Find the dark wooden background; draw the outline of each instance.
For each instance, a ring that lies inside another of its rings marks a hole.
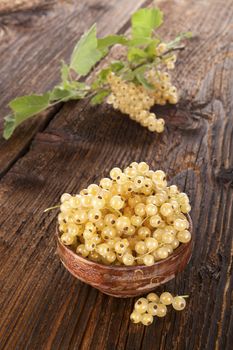
[[[165,108],[160,111],[166,120],[166,131],[161,135],[152,134],[132,121],[107,107],[91,108],[87,102],[73,102],[49,111],[21,126],[9,141],[0,140],[0,168],[1,176],[0,199],[0,259],[1,273],[0,349],[45,350],[49,349],[114,350],[195,350],[232,349],[233,339],[232,291],[233,181],[233,0],[200,0],[170,1],[157,1],[165,14],[165,25],[160,32],[168,39],[181,31],[192,30],[194,37],[180,54],[173,78],[182,93],[182,100],[175,110]],[[186,310],[180,313],[171,310],[165,318],[155,320],[152,326],[134,325],[128,320],[135,300],[111,298],[76,280],[63,268],[56,254],[54,235],[57,211],[42,214],[44,209],[58,202],[61,192],[75,192],[107,174],[113,166],[125,166],[133,160],[147,162],[155,169],[164,169],[173,183],[177,183],[191,198],[195,237],[195,245],[192,259],[185,271],[158,291],[168,290],[174,293],[190,295]],[[35,8],[22,5],[15,10],[9,9],[0,11],[0,110],[1,120],[6,113],[9,100],[21,94],[45,91],[59,81],[59,63],[62,58],[68,59],[75,43],[82,33],[96,21],[100,35],[127,30],[131,13],[141,6],[150,5],[151,1],[137,0],[92,0],[72,1],[41,1],[41,6],[35,0]]]

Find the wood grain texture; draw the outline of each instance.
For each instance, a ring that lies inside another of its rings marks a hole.
[[[232,288],[233,284],[232,264],[233,214],[233,87],[233,29],[233,2],[217,0],[188,0],[184,1],[162,1],[161,6],[165,13],[166,25],[161,31],[168,39],[177,32],[191,29],[196,36],[180,54],[174,79],[182,93],[181,103],[174,109],[162,108],[157,112],[166,114],[166,131],[161,135],[154,135],[119,113],[105,106],[91,108],[86,101],[79,103],[69,102],[55,114],[49,124],[43,126],[44,131],[37,133],[29,149],[29,145],[39,127],[28,124],[24,136],[32,128],[29,138],[20,140],[20,130],[7,146],[2,145],[1,157],[9,152],[3,164],[10,170],[2,177],[0,191],[0,230],[1,290],[0,349],[21,349],[142,350],[215,350],[231,350],[233,342]],[[190,295],[186,309],[180,313],[171,310],[165,318],[156,320],[151,327],[130,324],[129,317],[134,303],[134,299],[118,299],[106,296],[73,278],[62,266],[55,252],[54,232],[56,224],[56,211],[43,214],[45,208],[57,203],[62,192],[75,193],[90,183],[106,175],[113,166],[125,166],[133,160],[145,160],[155,169],[162,168],[167,172],[171,181],[189,194],[192,204],[192,217],[196,236],[193,256],[189,265],[183,272],[157,291],[167,290],[174,293]],[[57,61],[68,54],[79,33],[98,17],[102,32],[110,32],[123,26],[129,18],[129,2],[117,1],[110,5],[112,16],[109,17],[108,1],[97,2],[108,7],[103,10],[92,1],[78,3],[75,10],[71,6],[69,19],[72,25],[68,29],[70,42],[60,35],[60,26],[64,25],[59,11],[38,19],[41,23],[41,32],[36,33],[35,24],[30,27],[19,27],[18,40],[9,39],[10,50],[6,42],[1,47],[5,68],[0,67],[3,96],[2,105],[20,91],[29,93],[35,85],[37,90],[49,87],[57,80]],[[46,16],[55,16],[60,21],[52,32],[47,33],[45,42]],[[36,37],[39,54],[32,50]],[[60,43],[58,47],[55,38],[57,32]],[[29,41],[30,34],[34,39],[30,46]],[[24,78],[27,63],[30,68]],[[141,1],[134,1],[134,6],[140,5]],[[40,66],[44,67],[40,73],[36,73]],[[19,158],[19,149],[25,153]],[[66,16],[68,8],[64,7],[63,12]],[[77,17],[81,19],[76,27]]]
[[[44,9],[48,8],[55,3],[56,0],[1,0],[0,7],[0,16],[5,15],[9,13],[16,12],[30,11],[33,10]]]

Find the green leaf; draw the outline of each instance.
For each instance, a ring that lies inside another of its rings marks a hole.
[[[68,65],[63,61],[62,62],[61,73],[61,77],[62,81],[60,85],[56,86],[54,89],[60,88],[58,89],[62,90],[86,90],[88,87],[86,83],[75,80],[72,80],[70,76],[70,69]]]
[[[137,62],[148,57],[147,53],[143,50],[135,47],[131,47],[133,48],[129,49],[128,54],[128,61],[130,62],[132,62],[139,63]]]
[[[75,72],[81,76],[83,76],[87,75],[97,62],[102,58],[102,54],[100,50],[98,49],[97,48],[98,43],[96,35],[96,25],[94,24],[81,38],[75,47],[71,57],[70,68],[72,68]]]
[[[3,136],[6,140],[10,138],[13,133],[13,132],[15,128],[15,119],[13,115],[9,115],[4,118],[4,125]]]
[[[101,80],[97,79],[96,80],[92,82],[91,87],[92,90],[96,90],[100,88],[102,83]]]
[[[69,67],[64,61],[60,62],[62,63],[61,72],[61,77],[63,85],[66,85],[69,81]]]
[[[133,71],[131,69],[127,69],[124,73],[123,71],[122,77],[124,80],[129,81],[133,81],[135,79],[135,75]]]
[[[92,89],[94,90],[98,89],[106,82],[108,74],[111,72],[111,68],[109,67],[107,68],[105,68],[101,70],[98,74],[96,78],[93,82],[91,86]]]
[[[100,78],[101,82],[105,82],[109,73],[112,71],[111,67],[106,68],[102,69],[99,73],[98,78],[99,80]]]
[[[24,121],[29,118],[46,109],[49,105],[50,92],[43,95],[32,95],[19,97],[11,101],[9,105],[13,112],[13,114],[6,117],[5,116],[4,131],[3,135],[7,140],[11,136],[16,127]]]
[[[115,45],[116,44],[127,45],[128,41],[123,35],[110,35],[103,38],[98,39],[98,49],[102,51],[103,50],[107,49],[111,46]]]
[[[131,19],[132,27],[132,35],[133,39],[135,38],[139,38],[143,37],[144,38],[149,37],[150,39],[153,30],[157,28],[162,24],[163,20],[163,13],[157,8],[148,9],[150,8],[144,8],[139,10],[133,14]]]
[[[10,108],[14,111],[13,112],[21,117],[21,119],[26,119],[32,115],[34,115],[38,113],[48,107],[49,103],[49,101],[50,93],[46,93],[42,95],[36,95],[36,94],[25,96],[19,97],[13,100],[9,103]]]
[[[112,71],[114,72],[118,72],[122,69],[123,69],[125,65],[124,62],[120,61],[113,61],[110,66]]]
[[[67,90],[87,90],[91,88],[86,84],[86,83],[78,81],[72,80],[73,81],[69,81],[65,86],[61,85],[57,85],[60,87],[62,87]]]
[[[153,58],[155,57],[156,49],[157,45],[161,42],[160,41],[159,39],[153,39],[153,41],[147,46],[145,50],[147,53],[149,57]]]
[[[134,46],[132,47],[138,46],[142,46],[149,45],[153,40],[153,39],[146,37],[137,37],[128,41],[128,46]]]
[[[58,101],[65,101],[63,102],[73,99],[81,99],[85,97],[87,93],[87,91],[78,90],[66,89],[65,89],[61,86],[56,86],[51,92],[50,96],[50,100],[51,102]]]
[[[75,89],[82,90],[87,90],[91,88],[86,84],[86,83],[78,81],[73,81],[72,83],[74,84],[75,88]]]
[[[134,70],[135,78],[136,76],[137,81],[147,89],[150,90],[154,90],[154,86],[150,83],[149,83],[145,77],[145,73],[147,69],[147,65],[145,65],[141,67]]]
[[[118,72],[122,69],[124,68],[124,63],[120,61],[113,61],[107,68],[103,68],[98,74],[96,80],[92,83],[91,88],[94,90],[98,89],[103,85],[105,84],[107,80],[107,76],[112,72]]]
[[[110,72],[117,72],[121,70],[124,66],[124,63],[120,61],[114,61],[116,62],[112,62],[109,67],[105,68],[104,68],[99,72],[98,77],[102,82],[106,81],[107,77]]]
[[[91,100],[91,104],[94,105],[100,104],[104,101],[105,97],[109,95],[111,91],[109,90],[103,90],[101,91],[94,96]]]
[[[64,89],[64,88],[59,87],[55,87],[51,92],[50,100],[51,102],[59,100],[62,100],[66,101],[68,99],[73,95],[73,91]]]

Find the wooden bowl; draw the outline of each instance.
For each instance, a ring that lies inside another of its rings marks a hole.
[[[188,218],[190,225],[190,231],[192,235],[192,238],[190,242],[185,244],[181,244],[168,258],[161,260],[150,266],[141,265],[133,266],[122,266],[106,265],[89,260],[80,256],[75,253],[61,242],[58,231],[56,233],[57,251],[62,263],[65,267],[73,276],[86,283],[96,288],[106,294],[116,297],[132,297],[141,295],[150,292],[158,286],[174,278],[177,274],[183,270],[190,260],[193,246],[193,231],[192,220],[188,214]]]

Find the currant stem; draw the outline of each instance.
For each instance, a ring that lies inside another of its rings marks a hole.
[[[54,206],[47,208],[43,211],[44,213],[54,209],[56,209],[60,207],[60,205],[55,205],[57,206]]]
[[[164,53],[164,55],[165,55],[171,52],[176,51],[184,50],[185,48],[185,47],[183,44],[182,46],[178,46],[173,48],[171,48]]]
[[[148,252],[137,257],[134,259],[136,260],[145,256],[153,252],[155,249],[154,249],[150,251],[148,251]]]
[[[103,209],[108,209],[109,210],[113,213],[116,213],[120,216],[122,216],[122,213],[118,210],[110,207],[106,207]]]
[[[148,215],[142,222],[141,224],[143,224],[149,217]]]

